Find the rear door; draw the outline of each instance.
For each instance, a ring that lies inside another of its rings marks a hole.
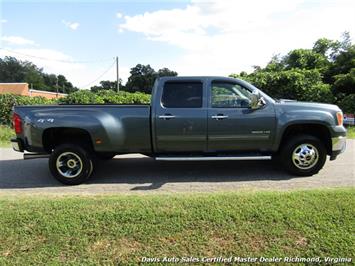
[[[176,153],[205,152],[207,149],[207,100],[205,86],[203,80],[195,79],[179,81],[180,80],[167,81],[159,86],[163,86],[158,90],[158,94],[155,100],[155,131],[155,151],[158,153]]]

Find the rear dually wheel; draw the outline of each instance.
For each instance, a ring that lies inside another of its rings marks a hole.
[[[52,175],[59,181],[64,184],[69,185],[75,185],[80,184],[84,182],[89,178],[92,173],[93,169],[93,165],[91,157],[89,152],[85,149],[78,145],[74,144],[62,144],[55,148],[50,156],[49,161],[49,168]]]

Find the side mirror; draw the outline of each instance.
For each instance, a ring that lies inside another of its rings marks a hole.
[[[255,110],[260,108],[265,105],[265,101],[259,93],[254,93],[251,95],[250,102],[250,106],[249,104],[250,109]]]

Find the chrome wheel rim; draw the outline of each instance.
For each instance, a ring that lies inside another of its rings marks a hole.
[[[67,178],[74,178],[78,176],[82,171],[83,167],[83,165],[82,161],[78,155],[72,152],[65,152],[59,155],[56,161],[56,167],[58,172],[63,176]]]
[[[292,161],[295,166],[300,169],[305,170],[309,169],[315,166],[317,163],[319,159],[319,154],[317,149],[314,145],[306,143],[300,145],[295,148],[292,154]]]

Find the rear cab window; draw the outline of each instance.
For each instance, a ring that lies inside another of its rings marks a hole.
[[[164,85],[161,101],[162,106],[166,108],[201,108],[203,103],[203,86],[202,82],[196,81],[190,82],[166,82]]]

